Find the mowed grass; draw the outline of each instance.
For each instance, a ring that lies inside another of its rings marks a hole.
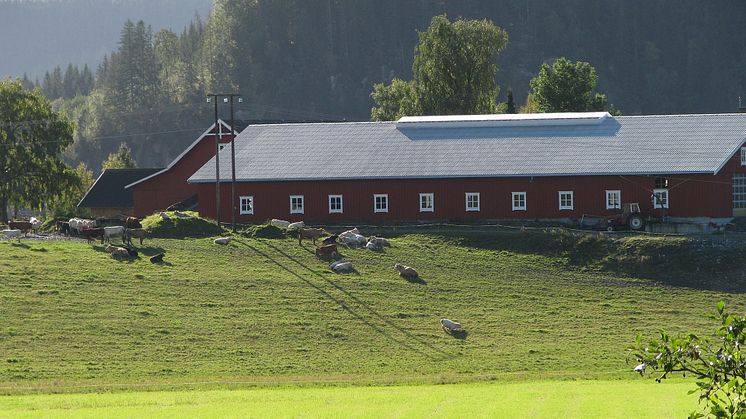
[[[660,418],[685,417],[697,408],[696,395],[686,395],[692,382],[657,383],[641,379],[635,381],[578,381],[505,383],[371,387],[299,388],[116,393],[112,394],[97,394],[0,396],[0,417],[17,418],[40,417],[90,418],[175,417],[250,417],[261,418],[278,417],[411,418],[432,417],[436,418],[479,417],[532,418],[540,417],[563,418]]]
[[[744,311],[743,296],[707,289],[707,272],[701,273],[703,283],[685,287],[583,268],[561,256],[510,250],[516,235],[474,232],[469,243],[437,234],[405,234],[392,239],[393,246],[380,253],[362,249],[341,249],[346,259],[352,261],[359,274],[337,275],[313,255],[311,243],[299,246],[296,239],[236,239],[227,247],[215,245],[210,238],[148,240],[135,261],[115,261],[98,246],[79,241],[0,241],[0,393],[93,391],[188,385],[206,387],[228,383],[302,383],[333,382],[375,384],[571,378],[628,378],[633,376],[624,354],[638,332],[653,337],[661,327],[705,333],[713,329],[706,317],[722,299],[737,311]],[[469,333],[463,340],[442,333],[438,320],[445,317],[460,321]],[[398,277],[392,266],[398,262],[416,267],[427,284],[412,283]],[[166,250],[164,265],[151,265],[146,256]]]

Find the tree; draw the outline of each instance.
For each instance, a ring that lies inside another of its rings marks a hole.
[[[419,43],[415,50],[412,82],[406,82],[396,79],[388,86],[377,84],[371,94],[378,106],[371,110],[373,121],[400,115],[401,110],[421,115],[476,114],[493,113],[498,110],[497,99],[499,88],[496,82],[496,57],[508,42],[508,34],[488,20],[457,20],[451,23],[445,15],[434,16],[427,31],[419,33]]]
[[[660,340],[652,340],[646,344],[642,342],[642,337],[638,334],[635,346],[629,347],[629,354],[639,362],[635,369],[641,375],[652,372],[660,372],[660,376],[655,380],[659,382],[675,372],[689,373],[698,379],[697,388],[689,393],[700,392],[700,402],[705,402],[709,407],[709,415],[720,418],[746,418],[746,359],[742,355],[741,349],[746,339],[746,316],[740,316],[726,312],[724,302],[719,302],[715,317],[720,323],[715,333],[716,341],[690,333],[685,335],[672,336],[664,331],[660,332]],[[689,417],[703,417],[703,413],[693,412]]]
[[[382,83],[374,84],[371,96],[379,106],[371,109],[371,119],[375,121],[380,121],[395,120],[407,115],[417,115],[422,114],[417,105],[415,83],[412,81],[406,81],[396,78],[388,86]]]
[[[508,89],[507,96],[506,109],[505,113],[508,114],[515,114],[516,110],[514,98],[513,94],[512,89]]]
[[[54,217],[69,217],[79,215],[81,211],[78,210],[77,205],[93,184],[94,182],[93,174],[84,163],[80,162],[75,169],[69,168],[66,171],[68,187],[63,189],[59,194],[48,201],[48,208],[54,215]]]
[[[597,75],[595,70],[589,63],[580,61],[573,63],[562,56],[554,62],[551,66],[545,63],[541,65],[539,75],[530,80],[531,94],[531,100],[537,105],[539,112],[570,112],[603,111],[607,105],[607,100],[605,95],[593,92],[597,84]]]
[[[17,80],[1,80],[0,85],[0,219],[7,220],[7,209],[9,205],[39,208],[49,199],[59,194],[68,187],[70,178],[67,165],[61,160],[61,154],[73,141],[73,126],[64,116],[53,111],[50,102],[37,90],[30,91],[24,90],[21,82]]]
[[[102,169],[111,169],[134,168],[136,167],[136,164],[132,157],[130,148],[123,141],[115,153],[111,153],[107,158],[102,164]]]

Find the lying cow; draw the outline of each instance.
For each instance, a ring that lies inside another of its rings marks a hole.
[[[298,236],[299,244],[302,244],[302,239],[312,239],[315,246],[316,240],[324,235],[325,233],[324,229],[320,228],[298,228]]]
[[[419,278],[418,272],[414,268],[397,263],[394,267],[399,273],[400,276],[406,279],[411,280]]]
[[[149,237],[149,232],[142,228],[127,228],[124,232],[124,237],[125,241],[128,245],[132,246],[132,238],[138,238],[141,247],[144,239]]]
[[[327,244],[329,245],[324,245],[320,247],[317,247],[315,251],[316,256],[320,258],[329,257],[333,257],[338,254],[337,251],[337,245],[335,244]]]

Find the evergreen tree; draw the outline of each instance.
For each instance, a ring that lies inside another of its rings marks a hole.
[[[505,113],[508,114],[514,114],[516,113],[516,109],[513,94],[512,89],[508,89],[507,94],[506,110]]]

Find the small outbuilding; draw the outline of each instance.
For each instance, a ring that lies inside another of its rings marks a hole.
[[[115,218],[121,216],[132,216],[134,213],[133,195],[131,190],[125,188],[126,185],[151,175],[162,169],[159,168],[136,168],[132,169],[105,169],[96,180],[86,194],[78,204],[78,208],[87,208],[95,217],[108,218]]]

